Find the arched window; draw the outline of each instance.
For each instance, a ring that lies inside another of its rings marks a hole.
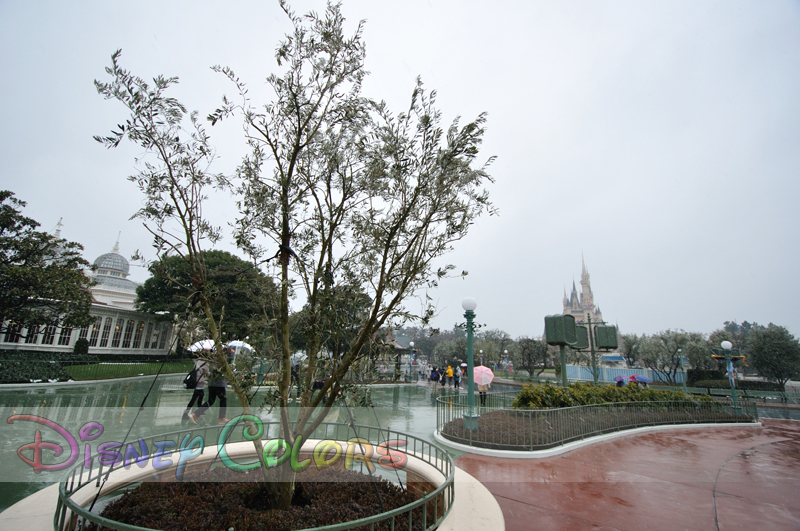
[[[104,328],[103,329],[100,343],[100,347],[107,347],[111,329],[113,322],[111,318],[108,316],[105,320]]]
[[[43,339],[42,344],[52,345],[54,341],[56,329],[55,325],[48,325],[45,330]]]
[[[133,348],[136,349],[140,348],[142,338],[144,331],[145,323],[141,321],[137,325],[133,343]]]
[[[100,330],[102,326],[102,317],[98,317],[92,327],[91,334],[89,338],[89,346],[93,347],[97,346]]]
[[[25,344],[36,344],[39,334],[40,330],[40,326],[35,324],[31,324],[33,325],[29,325],[26,333]]]
[[[21,336],[21,327],[16,323],[8,321],[7,325],[4,340],[7,343],[18,343]]]
[[[124,325],[124,319],[118,317],[116,324],[112,341],[111,348],[117,348],[120,346],[120,342]]]
[[[167,341],[170,335],[170,323],[162,323],[162,331],[159,348],[163,350],[166,346]]]
[[[73,330],[73,326],[66,326],[61,329],[60,337],[59,335],[58,345],[63,346],[68,346],[70,343]]]
[[[122,348],[130,348],[134,329],[136,324],[134,320],[129,320],[125,330],[125,332],[122,344]]]
[[[143,347],[144,349],[150,348],[150,342],[155,340],[154,339],[153,334],[153,330],[154,326],[152,321],[149,321],[147,327],[147,331],[145,335],[145,339]]]

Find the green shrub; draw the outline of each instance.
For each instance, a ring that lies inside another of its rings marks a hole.
[[[710,397],[695,397],[685,394],[681,391],[647,389],[637,386],[627,385],[623,387],[617,387],[613,385],[595,386],[591,384],[574,383],[567,388],[556,387],[548,384],[538,386],[530,385],[525,385],[512,404],[513,408],[555,408],[607,403],[624,402],[654,402],[658,401],[685,402],[695,403],[699,402],[712,401]]]
[[[89,343],[87,339],[83,338],[77,340],[73,348],[73,354],[78,355],[84,355],[88,354]]]
[[[719,380],[724,378],[726,372],[721,369],[689,369],[687,372],[687,385],[692,386],[697,386],[695,382],[706,380]]]

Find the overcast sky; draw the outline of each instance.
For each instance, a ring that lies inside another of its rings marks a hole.
[[[774,322],[800,335],[800,283],[797,278],[800,179],[800,3],[781,1],[549,1],[511,2],[411,0],[384,2],[349,0],[342,6],[350,28],[364,18],[368,76],[364,95],[385,100],[395,112],[406,108],[417,75],[435,91],[447,122],[460,115],[465,121],[487,111],[489,121],[481,157],[498,156],[490,171],[496,182],[489,190],[500,216],[481,218],[449,258],[468,278],[447,280],[434,294],[440,313],[434,323],[446,329],[462,320],[461,299],[476,298],[478,321],[516,336],[542,334],[544,315],[561,312],[563,292],[580,279],[582,254],[590,273],[595,300],[606,319],[626,333],[651,333],[671,328],[709,333],[728,320]],[[138,221],[128,220],[142,202],[137,189],[127,181],[139,151],[129,145],[108,152],[91,138],[108,132],[125,118],[120,103],[102,100],[93,87],[116,48],[123,48],[122,66],[147,79],[160,73],[181,78],[174,95],[205,117],[233,87],[208,67],[217,64],[231,66],[263,103],[265,77],[276,70],[273,51],[291,25],[273,2],[76,2],[0,2],[0,136],[0,185],[29,203],[24,212],[50,232],[63,217],[62,237],[83,244],[88,261],[112,249],[119,232],[121,253],[129,257],[138,249],[152,260],[149,236]],[[230,121],[210,130],[221,155],[217,171],[231,173],[244,150],[240,124]],[[229,197],[214,196],[209,211],[219,225],[233,220]],[[325,10],[323,1],[293,2],[296,13]],[[147,272],[133,267],[132,279],[143,282]],[[234,252],[229,236],[221,247]]]

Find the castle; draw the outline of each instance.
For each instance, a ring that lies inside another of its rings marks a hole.
[[[574,315],[576,322],[582,323],[587,321],[587,313],[589,313],[593,322],[603,322],[602,314],[599,307],[594,304],[593,295],[590,284],[590,278],[582,256],[581,292],[579,296],[574,280],[569,299],[564,289],[563,308],[563,315]]]

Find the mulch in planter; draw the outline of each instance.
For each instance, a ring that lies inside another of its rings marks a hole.
[[[277,531],[325,526],[360,519],[383,512],[376,491],[376,485],[387,511],[401,507],[416,500],[417,496],[388,481],[376,478],[374,484],[369,475],[334,467],[318,470],[312,467],[298,475],[291,508],[285,511],[272,509],[265,484],[258,481],[260,473],[244,474],[220,466],[210,471],[199,470],[188,471],[183,482],[146,482],[127,492],[104,509],[100,515],[118,522],[165,531],[273,530]],[[408,529],[408,521],[405,514],[395,518],[394,529]],[[414,510],[413,529],[422,529],[422,509]],[[390,529],[390,521],[374,529]]]

